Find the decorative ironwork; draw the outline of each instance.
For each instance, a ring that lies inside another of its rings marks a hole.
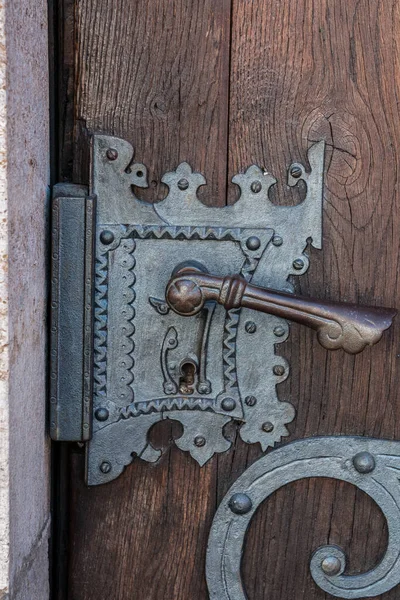
[[[135,194],[135,188],[147,188],[147,168],[133,160],[133,147],[123,139],[102,135],[93,135],[91,181],[89,195],[72,185],[62,200],[55,196],[53,243],[55,259],[53,263],[52,434],[55,439],[81,439],[87,442],[87,480],[90,485],[102,484],[117,477],[136,455],[147,461],[156,461],[161,453],[148,441],[148,432],[159,420],[172,419],[183,424],[183,434],[175,443],[202,465],[215,453],[227,450],[232,444],[224,435],[223,426],[235,419],[242,439],[248,443],[259,443],[264,451],[288,434],[287,425],[296,415],[292,404],[278,399],[276,386],[290,375],[287,360],[275,354],[275,345],[286,340],[289,331],[286,317],[317,328],[321,343],[328,348],[342,347],[351,352],[361,351],[365,344],[376,342],[393,317],[394,311],[324,303],[295,297],[289,276],[305,274],[309,263],[305,250],[308,244],[321,249],[322,202],[324,142],[315,143],[308,151],[309,170],[297,162],[288,167],[288,186],[304,182],[307,196],[297,206],[277,206],[269,200],[269,191],[276,178],[254,165],[232,179],[242,192],[235,205],[217,208],[204,205],[197,197],[197,189],[207,181],[184,162],[161,178],[170,190],[163,201],[153,204],[142,202]],[[77,273],[84,286],[71,295],[75,273],[71,265],[77,265]],[[65,272],[65,282],[58,285],[59,273]],[[74,313],[74,323],[60,315]],[[60,352],[67,358],[60,362]]]
[[[221,209],[205,206],[197,198],[197,188],[207,182],[185,162],[161,178],[170,190],[164,201],[153,205],[140,201],[131,190],[147,186],[147,171],[144,165],[132,161],[133,149],[127,141],[97,134],[93,139],[92,192],[97,198],[97,220],[95,243],[96,269],[95,287],[93,435],[88,445],[88,482],[93,485],[109,481],[117,476],[136,454],[146,460],[157,460],[161,453],[150,446],[147,437],[148,430],[161,419],[173,419],[182,422],[184,433],[175,443],[202,464],[215,453],[227,450],[232,443],[223,436],[223,428],[232,418],[241,423],[240,434],[247,443],[259,442],[265,450],[288,434],[286,426],[294,417],[293,405],[278,400],[276,385],[288,376],[289,368],[285,360],[275,355],[275,344],[283,342],[289,333],[286,322],[278,317],[266,314],[251,315],[248,309],[233,308],[227,312],[214,301],[207,302],[196,317],[189,320],[176,315],[165,302],[165,289],[174,269],[185,260],[195,261],[211,272],[238,274],[246,281],[292,292],[289,275],[305,273],[309,265],[304,250],[310,241],[317,248],[321,247],[322,182],[324,142],[317,143],[309,149],[310,172],[297,163],[289,169],[288,184],[292,186],[303,180],[308,188],[305,200],[295,207],[276,206],[268,198],[269,189],[277,180],[254,165],[243,174],[236,175],[232,180],[241,188],[241,197],[236,204]],[[191,384],[186,385],[183,373],[190,373]],[[294,166],[299,170],[298,177],[291,176]],[[294,266],[296,260],[301,260],[301,270]],[[111,466],[105,470],[100,468],[105,461]],[[280,373],[272,371],[279,365]]]
[[[369,495],[380,508],[387,521],[388,531],[388,544],[385,555],[376,566],[366,573],[354,575],[345,575],[346,557],[342,549],[336,546],[322,546],[313,553],[310,564],[311,575],[321,589],[335,596],[350,599],[380,596],[400,583],[400,442],[356,437],[338,436],[303,439],[284,446],[259,459],[241,475],[228,492],[217,510],[209,536],[206,571],[210,600],[247,600],[241,577],[240,567],[246,531],[255,512],[262,502],[277,490],[291,482],[310,477],[328,477],[351,483]]]

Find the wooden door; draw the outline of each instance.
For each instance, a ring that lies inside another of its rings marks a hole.
[[[309,145],[322,139],[327,143],[324,209],[324,251],[311,250],[311,265],[307,275],[295,282],[301,294],[358,303],[398,306],[400,302],[398,273],[400,210],[398,167],[400,163],[400,2],[393,0],[59,0],[55,7],[57,168],[59,180],[88,183],[88,133],[96,131],[119,136],[133,143],[136,159],[148,165],[151,186],[140,197],[151,202],[166,195],[160,176],[186,160],[209,181],[200,191],[204,203],[221,206],[236,200],[236,187],[230,183],[232,176],[254,163],[268,168],[280,181],[273,191],[274,202],[292,204],[299,202],[299,190],[285,186],[287,166],[293,161],[306,162]],[[115,482],[93,488],[85,487],[83,449],[76,445],[58,451],[56,491],[57,516],[55,598],[66,600],[204,600],[208,598],[204,572],[206,543],[215,510],[232,482],[261,455],[260,447],[243,444],[232,428],[233,447],[227,453],[214,456],[203,468],[171,442],[180,430],[164,421],[151,432],[153,443],[165,452],[155,466],[136,459]],[[283,487],[259,509],[249,529],[243,561],[243,575],[249,600],[321,600],[330,597],[314,584],[309,572],[309,553],[323,543],[342,545],[350,558],[349,572],[364,572],[379,560],[387,544],[385,519],[369,497],[349,485],[328,479],[309,479]],[[289,340],[278,349],[291,363],[291,376],[279,389],[280,399],[289,398],[298,411],[286,441],[316,435],[351,434],[400,439],[398,376],[399,327],[395,324],[378,345],[356,356],[323,350],[312,331],[293,325]],[[398,587],[378,598],[393,600],[400,595]]]

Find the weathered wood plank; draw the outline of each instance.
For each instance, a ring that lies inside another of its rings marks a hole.
[[[147,200],[165,197],[165,188],[160,182],[161,176],[184,160],[203,173],[209,181],[205,197],[217,204],[225,201],[227,158],[230,9],[230,0],[197,2],[193,0],[154,1],[142,0],[131,2],[120,0],[82,0],[76,3],[76,115],[74,177],[76,182],[86,178],[87,161],[81,160],[87,153],[85,141],[87,131],[101,131],[128,139],[136,150],[136,158],[147,165],[151,180],[150,190],[145,196]]]
[[[232,53],[230,97],[229,171],[231,175],[254,161],[265,166],[279,178],[275,199],[280,202],[297,203],[300,194],[285,187],[285,171],[292,160],[305,160],[307,148],[314,140],[325,139],[328,144],[323,252],[313,251],[310,273],[298,282],[298,289],[306,294],[346,301],[399,306],[400,292],[398,281],[400,211],[398,181],[400,126],[398,103],[400,87],[400,2],[374,2],[366,0],[255,2],[233,1]],[[262,507],[250,529],[244,561],[244,574],[250,598],[282,600],[319,600],[329,597],[314,585],[308,569],[310,552],[326,542],[342,545],[350,557],[350,570],[365,571],[373,565],[385,546],[385,525],[380,512],[366,496],[341,483],[309,481],[288,486]],[[357,357],[323,351],[312,333],[293,325],[290,340],[279,349],[291,362],[291,376],[281,390],[281,398],[289,397],[297,406],[297,418],[291,425],[291,439],[318,434],[355,434],[399,438],[400,428],[395,416],[400,407],[395,385],[400,330],[397,324],[379,345]],[[246,452],[234,454],[238,470],[245,464]],[[398,589],[384,595],[385,600],[398,597]]]
[[[324,243],[324,252],[313,251],[310,272],[297,283],[300,292],[328,298],[396,306],[400,304],[398,273],[400,208],[397,188],[400,140],[399,89],[400,3],[396,0],[377,2],[370,0],[284,0],[280,2],[233,0],[230,81],[228,86],[229,2],[155,1],[122,2],[77,0],[77,49],[74,170],[76,181],[86,181],[85,151],[81,151],[87,128],[127,137],[136,147],[136,157],[149,165],[153,185],[145,197],[161,197],[160,175],[186,159],[211,180],[206,195],[211,202],[222,204],[225,197],[227,139],[229,147],[229,176],[255,162],[266,167],[280,179],[273,196],[277,202],[298,202],[299,193],[284,186],[285,170],[292,160],[305,160],[308,145],[322,137],[328,143]],[[260,455],[257,447],[249,447],[237,440],[234,449],[201,468],[178,449],[168,450],[158,466],[135,461],[116,482],[90,491],[83,486],[82,455],[72,454],[70,598],[76,600],[112,597],[121,600],[182,600],[207,598],[204,576],[205,547],[213,511],[232,482]],[[310,552],[323,543],[340,544],[349,554],[351,571],[364,571],[375,563],[386,544],[384,518],[366,496],[343,483],[312,480],[289,485],[264,504],[251,525],[242,568],[250,599],[321,600],[329,597],[314,585],[307,569]],[[291,378],[281,386],[280,398],[289,398],[298,408],[290,439],[319,434],[356,434],[400,438],[399,403],[396,392],[399,328],[397,324],[379,345],[356,357],[324,351],[311,333],[293,325],[290,340],[279,349],[291,361]],[[159,444],[167,446],[172,432],[164,427],[153,435]],[[393,590],[381,600],[395,600],[399,590]],[[231,185],[228,196],[231,200],[236,191]]]
[[[197,2],[193,0],[151,1],[76,0],[76,80],[74,150],[74,181],[87,181],[87,132],[97,130],[120,136],[130,141],[136,149],[136,158],[147,165],[150,175],[150,189],[143,194],[143,199],[152,200],[165,196],[165,188],[160,182],[161,176],[184,160],[206,175],[209,184],[202,191],[203,198],[214,204],[224,204],[226,197],[230,14],[230,0]],[[82,456],[73,454],[71,465],[71,500],[70,597],[79,600],[110,597],[120,600],[135,598],[182,599],[197,595],[205,596],[204,564],[206,540],[216,506],[216,472],[212,464],[202,469],[188,456],[175,449],[169,450],[156,467],[137,460],[114,485],[89,490],[83,485]],[[155,444],[168,446],[172,428],[165,423],[154,434]]]

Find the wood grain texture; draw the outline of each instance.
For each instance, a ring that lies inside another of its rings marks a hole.
[[[296,203],[298,195],[285,187],[285,170],[292,160],[306,159],[306,150],[314,140],[325,139],[328,145],[325,196],[323,252],[313,251],[309,275],[298,280],[298,289],[302,294],[362,303],[400,306],[398,278],[400,208],[397,188],[400,140],[398,101],[400,79],[399,62],[400,4],[394,1],[378,2],[365,0],[256,2],[233,1],[229,171],[233,174],[253,161],[266,165],[280,180],[274,195],[278,202]],[[324,543],[343,545],[349,557],[350,571],[363,571],[372,566],[384,549],[386,532],[381,513],[366,496],[339,482],[309,480],[288,486],[263,505],[251,526],[244,559],[244,575],[250,599],[319,600],[330,597],[314,585],[308,570],[310,552]],[[310,331],[292,325],[290,341],[279,349],[291,362],[291,377],[280,389],[281,398],[289,397],[297,406],[297,418],[291,425],[292,439],[318,434],[357,434],[399,439],[399,401],[395,383],[398,372],[399,326],[397,322],[380,344],[356,357],[323,351]],[[384,595],[385,600],[398,598],[398,589]]]
[[[398,185],[400,137],[400,3],[396,0],[297,0],[234,0],[230,2],[161,1],[75,0],[77,23],[74,171],[76,181],[86,180],[84,140],[87,128],[124,136],[136,146],[136,158],[149,165],[153,186],[145,197],[156,198],[164,193],[159,184],[161,174],[185,159],[208,176],[207,200],[219,204],[236,196],[234,185],[226,186],[226,178],[256,161],[280,178],[272,197],[278,203],[298,203],[300,192],[285,185],[286,168],[294,160],[306,160],[307,147],[321,138],[328,142],[323,252],[312,250],[310,271],[296,284],[300,293],[331,299],[392,306],[400,306],[398,272],[400,211]],[[173,431],[163,424],[152,434],[154,442],[168,450],[155,467],[136,460],[115,483],[89,490],[83,484],[83,456],[71,455],[71,550],[69,596],[71,600],[115,599],[120,600],[207,600],[204,572],[205,546],[214,510],[233,481],[260,455],[259,449],[241,443],[233,429],[230,433],[236,441],[231,451],[213,459],[202,469],[187,455],[169,446]],[[250,600],[328,600],[329,596],[314,585],[308,570],[310,552],[323,543],[339,544],[349,553],[350,571],[365,571],[376,562],[386,546],[386,531],[383,517],[370,499],[347,484],[325,480],[297,482],[277,492],[257,513],[249,531],[242,569]],[[328,352],[319,346],[312,332],[292,325],[290,339],[278,349],[291,362],[291,376],[280,388],[280,399],[289,399],[297,406],[297,419],[290,425],[291,439],[320,434],[356,434],[400,439],[398,376],[400,330],[398,322],[377,346],[356,356]],[[400,592],[395,589],[380,598],[395,600]]]
[[[185,160],[196,170],[201,171],[209,181],[206,198],[215,203],[224,203],[227,171],[228,99],[230,16],[230,0],[198,2],[194,0],[139,0],[127,2],[123,0],[76,0],[77,67],[76,72],[76,120],[74,181],[87,180],[87,145],[85,141],[88,131],[98,131],[120,136],[129,140],[136,150],[136,158],[146,164],[149,170],[151,182],[150,190],[144,196],[148,201],[166,196],[166,188],[160,182],[162,175]]]

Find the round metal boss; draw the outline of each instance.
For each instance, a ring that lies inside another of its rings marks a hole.
[[[232,495],[229,501],[229,509],[236,514],[246,514],[251,510],[252,506],[252,502],[249,496],[243,493],[236,493]]]
[[[233,398],[229,397],[227,397],[222,400],[221,405],[222,409],[228,412],[229,412],[235,409],[236,407],[236,402]]]
[[[372,472],[375,468],[376,464],[374,456],[368,452],[364,451],[357,454],[353,457],[353,464],[355,468],[358,472],[362,474],[366,474]]]
[[[115,240],[113,232],[109,230],[105,230],[100,233],[100,240],[103,244],[108,245],[110,244]]]
[[[256,250],[260,248],[261,243],[260,239],[256,236],[251,236],[247,239],[246,244],[247,248],[250,250]]]
[[[109,416],[109,412],[107,408],[103,407],[98,407],[95,412],[95,416],[98,421],[105,421],[107,420]]]
[[[322,561],[321,566],[321,568],[324,573],[329,576],[333,576],[338,574],[341,570],[341,562],[338,557],[334,556],[328,556]]]

